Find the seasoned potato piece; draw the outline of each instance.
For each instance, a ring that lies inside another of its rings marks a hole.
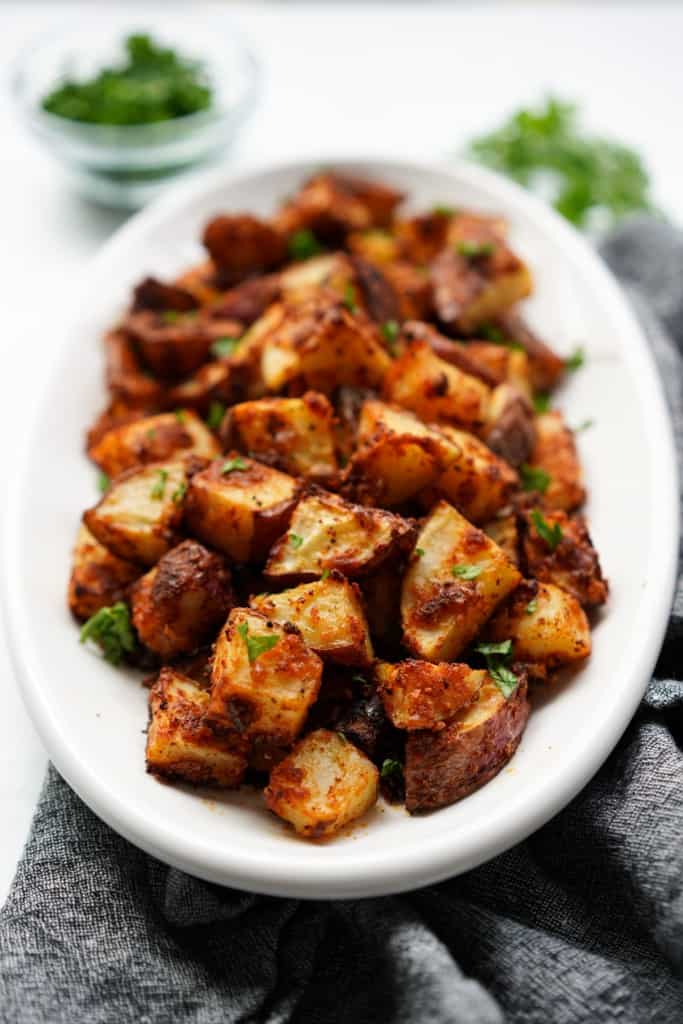
[[[285,301],[294,303],[307,299],[318,289],[327,285],[331,278],[337,277],[344,272],[349,273],[349,266],[347,258],[343,253],[334,252],[321,255],[289,265],[280,272],[279,279],[282,296]]]
[[[444,247],[447,241],[451,219],[450,215],[444,212],[434,211],[414,216],[410,218],[397,220],[394,229],[395,238],[400,251],[405,258],[418,265],[426,265],[432,262]]]
[[[127,469],[152,462],[163,461],[176,454],[191,454],[210,459],[220,454],[220,448],[214,436],[196,415],[188,410],[178,410],[174,413],[167,413],[143,418],[108,431],[88,453],[94,462],[111,477],[115,477]]]
[[[175,284],[191,294],[201,306],[209,305],[216,300],[220,299],[225,290],[226,286],[214,261],[210,259],[206,259],[199,264],[192,266],[180,274],[175,280]]]
[[[275,594],[261,595],[251,599],[251,606],[272,620],[280,623],[291,622],[298,628],[306,644],[323,658],[349,665],[367,666],[372,662],[373,652],[359,587],[349,582],[340,574],[335,572],[325,579],[306,584]]]
[[[536,441],[528,461],[532,468],[544,470],[550,476],[550,482],[544,494],[544,501],[550,507],[571,511],[580,506],[585,498],[582,472],[578,457],[573,433],[565,424],[562,415],[558,410],[538,415],[535,419]]]
[[[299,398],[267,398],[234,406],[231,410],[231,427],[236,445],[265,463],[274,465],[287,472],[320,481],[334,477],[337,469],[333,430],[334,412],[327,398],[317,392],[308,392]]]
[[[125,598],[131,584],[140,576],[140,567],[117,557],[97,541],[85,526],[81,524],[74,547],[72,569],[68,591],[68,604],[73,615],[80,620],[86,620],[103,607],[112,605]]]
[[[278,391],[290,385],[329,393],[342,384],[373,387],[381,382],[391,361],[375,327],[355,302],[347,303],[331,292],[319,292],[307,300],[286,307],[282,321],[264,340],[261,361],[261,375],[268,391]]]
[[[418,656],[430,661],[451,661],[466,648],[499,603],[521,579],[520,573],[499,548],[484,533],[473,526],[450,505],[443,501],[438,503],[420,531],[415,550],[417,557],[411,561],[403,581],[401,608],[405,646]]]
[[[385,277],[394,290],[399,304],[399,320],[423,320],[432,314],[433,308],[432,289],[428,270],[414,265],[404,260],[397,260],[390,264],[383,265],[382,270]]]
[[[269,274],[244,281],[225,292],[211,305],[211,315],[220,319],[236,321],[247,327],[251,325],[264,315],[270,305],[277,301],[281,295],[281,283],[279,274]]]
[[[211,409],[212,403],[219,403],[224,406],[243,400],[249,392],[249,375],[243,366],[234,365],[230,359],[219,359],[207,362],[193,374],[169,388],[165,403],[166,407],[189,407],[205,415]]]
[[[381,184],[334,173],[323,172],[309,179],[298,193],[281,208],[274,219],[274,223],[279,230],[289,235],[306,228],[313,230],[321,239],[337,241],[348,231],[361,230],[375,226],[383,227],[389,222],[393,210],[403,198],[402,194]]]
[[[578,516],[570,518],[562,510],[543,511],[537,509],[522,513],[522,522],[524,527],[522,548],[528,574],[544,582],[554,584],[573,596],[584,606],[592,607],[604,604],[608,595],[608,583],[603,577],[598,556],[583,518]]]
[[[368,229],[364,231],[351,233],[347,238],[347,244],[350,251],[376,265],[381,266],[388,264],[398,259],[400,252],[399,246],[394,236],[388,231],[381,229]]]
[[[520,540],[517,517],[513,512],[502,512],[497,517],[481,526],[484,531],[501,549],[512,563],[519,566],[520,556]]]
[[[269,784],[264,792],[267,805],[273,812],[291,824],[297,832],[309,838],[327,838],[339,831],[343,826],[364,814],[377,801],[379,777],[378,769],[356,746],[335,732],[320,729],[309,734],[295,746],[294,750],[271,772]]]
[[[528,356],[530,380],[533,390],[548,391],[556,387],[564,373],[565,365],[564,360],[559,356],[528,327],[518,312],[514,308],[506,311],[498,317],[493,326],[501,331],[504,338],[522,346]]]
[[[507,382],[513,385],[530,401],[533,391],[529,360],[525,352],[517,348],[509,348],[504,345],[483,341],[473,340],[466,345],[466,352],[471,361],[481,368],[485,367],[496,385]]]
[[[146,756],[148,772],[160,777],[197,784],[210,784],[232,788],[239,787],[247,765],[247,746],[241,738],[234,735],[216,735],[205,723],[205,714],[209,700],[209,694],[188,677],[166,666],[161,672],[149,695],[150,721],[147,738]]]
[[[265,570],[266,578],[313,579],[336,569],[348,577],[355,578],[369,573],[409,541],[412,531],[411,525],[396,515],[377,509],[369,509],[345,501],[336,495],[320,491],[304,498],[297,505],[292,516],[289,530],[272,548]]]
[[[519,482],[517,474],[505,461],[497,456],[481,441],[469,433],[444,425],[442,431],[446,437],[455,446],[458,456],[438,479],[435,485],[436,491],[463,514],[470,521],[478,524],[485,522],[503,507]]]
[[[518,747],[530,710],[527,698],[527,682],[525,676],[518,673],[519,683],[507,700],[493,680],[488,677],[480,689],[478,700],[465,708],[440,731],[420,731],[409,733],[406,745],[405,768],[406,808],[411,814],[436,809],[453,803],[468,795],[492,779],[508,762]]]
[[[590,627],[583,609],[574,597],[552,584],[523,581],[494,615],[485,627],[485,638],[494,641],[513,640],[515,658],[519,661],[534,664],[551,671],[561,666],[585,659],[591,652]]]
[[[165,659],[171,659],[178,655],[192,651],[211,638],[220,624],[224,622],[233,601],[230,572],[223,556],[209,551],[194,540],[186,540],[161,557],[158,563],[136,583],[132,593],[132,619],[139,636],[145,645]]]
[[[83,521],[94,537],[114,554],[123,559],[151,566],[177,542],[183,513],[183,501],[189,478],[189,468],[183,460],[152,464],[126,471],[116,479],[97,505],[83,513]]]
[[[163,402],[164,388],[162,384],[146,373],[130,339],[123,330],[112,330],[106,334],[104,341],[105,349],[106,369],[105,374],[107,387],[113,399],[120,401],[131,407],[151,408]]]
[[[511,466],[518,467],[529,460],[535,442],[536,432],[532,407],[527,396],[512,384],[505,382],[492,391],[485,424],[481,432],[481,436],[490,449],[507,461]]]
[[[403,503],[423,489],[438,480],[446,469],[456,459],[459,449],[438,430],[427,427],[412,413],[398,406],[376,401],[369,401],[364,404],[359,421],[358,438],[359,447],[347,472],[348,481],[358,499],[365,504],[375,504],[389,507]]]
[[[298,485],[294,479],[251,458],[247,458],[232,450],[223,458],[216,460],[206,469],[193,477],[186,499],[186,520],[189,530],[207,544],[225,553],[238,562],[258,561],[263,558],[274,540],[285,530],[295,504]]]
[[[322,661],[306,646],[297,629],[289,625],[283,626],[250,609],[238,608],[232,611],[216,643],[212,676],[212,688],[206,717],[213,727],[237,732],[248,737],[267,736],[278,743],[285,744],[292,742],[301,731],[309,708],[317,698],[322,674]]]
[[[123,328],[134,344],[144,363],[156,376],[164,378],[181,378],[194,372],[207,358],[212,345],[222,337],[240,337],[243,333],[243,327],[239,322],[210,316],[204,312],[195,310],[184,313],[173,311],[158,312],[150,310],[129,313],[123,320]]]
[[[475,670],[464,664],[436,664],[414,660],[409,660],[394,664],[379,662],[375,669],[375,677],[386,712],[393,725],[403,730],[440,729],[465,706],[476,700],[487,675],[484,670]]]
[[[216,216],[207,223],[203,235],[203,243],[226,281],[237,281],[252,274],[272,269],[286,260],[286,245],[282,234],[268,223],[249,214],[236,213]]]
[[[478,378],[491,387],[495,387],[501,380],[483,361],[475,359],[472,353],[474,344],[448,338],[442,334],[432,325],[419,320],[411,320],[403,324],[401,336],[405,341],[425,341],[438,357],[469,375]]]
[[[148,275],[134,289],[133,293],[132,310],[137,311],[145,309],[159,311],[169,311],[186,312],[196,309],[198,305],[197,299],[192,293],[176,284],[170,284]]]
[[[386,398],[410,409],[426,421],[443,421],[470,428],[477,426],[485,421],[490,390],[481,380],[469,375],[438,357],[425,341],[414,341],[406,345],[402,355],[393,362],[384,379],[384,394]]]

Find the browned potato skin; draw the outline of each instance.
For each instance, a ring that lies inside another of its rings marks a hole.
[[[270,274],[244,281],[222,294],[220,298],[211,305],[211,315],[223,320],[234,320],[248,327],[263,315],[269,306],[280,298],[280,279],[278,274]]]
[[[133,294],[132,311],[139,311],[145,309],[158,311],[171,310],[179,312],[186,312],[196,309],[198,304],[196,297],[190,292],[178,285],[167,283],[149,275],[141,281],[135,288]]]
[[[432,262],[445,246],[447,242],[451,217],[438,212],[431,212],[404,219],[398,219],[394,227],[394,234],[401,253],[405,258],[418,265],[426,265]]]
[[[478,378],[491,387],[495,387],[503,378],[482,360],[478,360],[474,354],[474,343],[467,344],[447,337],[440,333],[433,325],[417,320],[411,320],[403,324],[402,331],[402,337],[407,341],[425,341],[440,359],[455,366],[467,374]],[[500,350],[505,358],[505,349]]]
[[[99,414],[88,429],[86,436],[86,449],[89,453],[109,431],[136,421],[145,417],[146,413],[143,409],[132,407],[119,399],[115,399]]]
[[[536,440],[528,461],[532,467],[542,469],[550,475],[550,483],[544,494],[544,501],[547,506],[571,512],[579,507],[585,499],[585,491],[582,472],[573,433],[565,424],[562,415],[558,410],[536,416],[535,421]]]
[[[146,374],[130,339],[124,331],[118,329],[107,332],[104,338],[106,366],[105,376],[107,387],[113,399],[125,403],[128,407],[152,409],[160,406],[163,402],[165,390],[163,384]]]
[[[238,562],[251,562],[263,559],[273,543],[286,529],[297,501],[299,486],[294,479],[251,458],[246,458],[233,449],[192,478],[185,502],[185,518],[189,531],[209,545],[223,552]],[[246,464],[246,469],[236,469],[224,475],[223,467],[233,459],[242,459]]]
[[[126,334],[135,344],[145,365],[158,377],[175,379],[185,377],[198,369],[207,358],[213,343],[223,337],[240,337],[244,332],[243,325],[238,321],[209,316],[202,311],[192,311],[178,314],[178,320],[167,324],[163,314],[152,309],[129,313],[123,320],[122,327]]]
[[[407,660],[394,664],[379,662],[375,667],[375,679],[387,714],[394,727],[410,731],[425,729],[440,730],[464,707],[476,700],[487,673],[482,670],[474,670],[464,664],[431,663],[419,660]]]
[[[73,564],[68,591],[68,604],[73,615],[80,620],[86,620],[102,608],[126,599],[131,585],[140,576],[140,567],[117,557],[110,552],[93,537],[85,526],[81,526],[77,538],[73,555]]]
[[[590,608],[605,604],[609,590],[607,581],[603,577],[598,556],[583,518],[579,516],[569,517],[564,511],[542,509],[541,513],[549,526],[559,525],[563,535],[562,539],[554,550],[550,549],[545,541],[539,536],[529,512],[524,512],[521,517],[523,538],[522,547],[528,574],[541,581],[555,584],[573,596],[584,606]]]
[[[565,361],[559,356],[531,330],[516,309],[512,308],[501,314],[495,322],[505,337],[521,345],[527,354],[529,361],[531,383],[534,391],[551,391],[558,385],[565,371]]]
[[[536,440],[536,421],[528,397],[515,386],[505,382],[492,391],[485,425],[480,431],[481,437],[492,450],[512,466],[518,468],[522,463],[529,462]]]
[[[284,236],[270,224],[248,213],[218,215],[208,222],[203,232],[203,243],[225,279],[238,281],[250,275],[270,270],[285,262],[287,253]]]
[[[220,445],[206,427],[191,410],[178,410],[174,413],[161,414],[136,420],[108,431],[88,452],[91,459],[110,477],[115,477],[127,469],[152,462],[164,461],[176,454],[194,454],[200,457],[210,459],[220,454]]]
[[[139,580],[132,590],[132,621],[142,642],[166,660],[193,651],[210,638],[225,619],[234,602],[230,572],[224,556],[210,551],[194,540],[186,540],[165,554],[154,567]]]
[[[235,734],[218,736],[207,726],[205,715],[210,696],[191,679],[167,666],[161,672],[149,695],[150,719],[146,749],[147,771],[160,778],[181,781],[196,785],[209,784],[230,788],[238,787],[246,770],[248,745]]]
[[[506,700],[492,681],[485,682],[480,692],[479,700],[463,710],[440,731],[419,731],[410,733],[407,738],[405,767],[406,809],[412,814],[433,810],[451,804],[465,797],[488,782],[505,766],[517,749],[529,715],[526,677],[518,671],[519,683],[511,696]]]
[[[398,299],[400,320],[423,320],[429,317],[433,312],[433,299],[431,283],[428,272],[423,268],[416,266],[405,260],[397,260],[382,267],[383,274],[393,289]]]
[[[304,228],[312,229],[317,236],[328,241],[339,241],[346,232],[386,226],[389,222],[394,209],[403,198],[402,194],[382,184],[335,173],[323,173],[313,177],[307,181],[297,195],[283,206],[273,220],[277,229],[288,235]]]

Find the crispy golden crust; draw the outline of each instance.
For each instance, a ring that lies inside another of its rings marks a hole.
[[[68,604],[73,615],[80,620],[84,620],[95,614],[100,608],[111,605],[127,598],[131,584],[140,576],[140,567],[115,556],[96,540],[83,524],[79,530],[73,554],[72,570],[68,590]]]
[[[108,476],[115,477],[127,469],[152,462],[165,461],[177,454],[193,454],[210,460],[221,452],[216,439],[191,410],[178,410],[174,413],[169,413],[140,418],[107,431],[89,450],[88,455]]]
[[[286,257],[286,244],[283,235],[271,225],[250,214],[219,215],[208,222],[203,232],[203,242],[212,260],[225,278],[237,281],[252,274],[269,270],[282,264]]]
[[[375,677],[386,712],[393,725],[404,730],[432,729],[439,730],[465,706],[476,700],[486,677],[486,671],[474,670],[464,664],[434,664],[417,660],[408,660],[395,664],[379,662],[375,668]]]
[[[583,606],[592,607],[603,605],[607,601],[609,586],[602,573],[598,556],[583,518],[579,516],[570,517],[561,510],[543,510],[541,514],[549,527],[558,526],[562,533],[562,539],[554,549],[540,536],[534,523],[532,512],[524,512],[521,519],[523,530],[523,554],[528,574],[542,581],[554,584],[574,596]]]
[[[490,679],[480,689],[479,699],[462,711],[440,731],[418,731],[409,734],[406,744],[405,776],[406,808],[411,814],[433,810],[453,803],[468,795],[492,779],[506,764],[517,749],[529,715],[526,678],[522,675],[514,692],[507,700]]]
[[[460,341],[448,338],[439,332],[433,325],[417,320],[411,320],[403,324],[402,331],[402,337],[407,341],[423,341],[427,343],[438,357],[444,361],[451,364],[467,374],[478,378],[491,387],[495,387],[503,378],[483,361],[476,358],[474,349],[475,343],[466,344]],[[499,351],[505,359],[505,350],[497,346],[491,346]]]
[[[383,393],[387,399],[410,409],[427,422],[445,422],[471,429],[484,423],[487,413],[490,390],[481,380],[465,373],[452,364],[440,359],[425,341],[410,341],[398,359],[394,360],[384,378]]]
[[[533,468],[544,470],[550,476],[550,482],[544,494],[544,501],[548,506],[572,512],[583,503],[585,496],[582,473],[573,433],[565,424],[562,415],[559,411],[552,411],[536,417],[535,422],[536,439],[528,461]]]
[[[434,493],[444,498],[473,523],[480,524],[489,520],[504,506],[519,483],[518,475],[507,462],[499,457],[473,434],[443,425],[442,432],[458,453],[434,484]]]

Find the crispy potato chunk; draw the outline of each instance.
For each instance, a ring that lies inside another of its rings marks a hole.
[[[275,539],[280,536],[286,527],[295,504],[298,486],[293,478],[232,450],[223,458],[216,460],[206,469],[193,477],[186,499],[186,520],[189,530],[207,544],[225,553],[237,562],[257,561],[263,558]]]
[[[587,658],[591,651],[590,627],[583,609],[574,597],[552,584],[523,581],[494,615],[485,627],[486,638],[496,642],[512,638],[516,660],[538,666],[549,671]]]
[[[261,361],[261,373],[266,389],[273,392],[292,385],[300,390],[308,388],[330,394],[339,385],[374,387],[380,384],[391,361],[375,327],[366,315],[354,303],[351,308],[332,292],[319,292],[308,300],[286,307],[282,321],[264,340]]]
[[[297,505],[292,516],[289,530],[272,548],[265,570],[266,577],[272,578],[311,579],[336,569],[348,577],[355,578],[368,574],[409,541],[412,531],[410,524],[394,514],[378,509],[370,509],[347,502],[336,495],[322,491],[303,498]]]
[[[432,289],[429,274],[426,268],[416,266],[405,260],[398,260],[382,267],[383,274],[393,289],[397,297],[399,305],[399,320],[423,320],[433,314],[433,306]]]
[[[515,309],[509,309],[499,316],[493,327],[499,328],[505,338],[522,346],[528,356],[530,380],[533,390],[549,391],[557,386],[564,373],[565,361],[534,333]]]
[[[129,337],[121,330],[112,330],[106,334],[104,341],[105,349],[106,369],[105,374],[107,387],[114,401],[120,401],[131,407],[151,408],[162,403],[164,396],[164,386],[145,372],[141,361]]]
[[[485,420],[490,390],[481,380],[469,375],[438,357],[425,341],[413,341],[406,345],[402,355],[394,361],[384,379],[384,397],[410,409],[424,420],[433,422],[442,421],[469,428],[482,424]]]
[[[231,788],[239,787],[247,765],[246,743],[234,735],[216,735],[205,723],[205,714],[210,696],[190,678],[166,666],[161,672],[149,695],[150,717],[146,749],[147,771],[159,777],[197,784],[211,784]]]
[[[409,660],[394,664],[379,662],[375,669],[375,677],[386,712],[393,725],[403,730],[440,729],[465,706],[476,700],[487,675],[484,670],[475,670],[464,664],[436,664],[414,660]]]
[[[268,223],[249,214],[237,213],[216,216],[207,223],[203,235],[203,242],[211,258],[226,280],[237,281],[252,274],[270,270],[286,260],[286,245],[282,234]]]
[[[512,563],[519,566],[520,558],[520,538],[517,517],[513,512],[503,512],[483,525],[482,529],[501,549]]]
[[[325,172],[310,178],[298,193],[281,208],[273,222],[280,231],[290,234],[305,228],[312,229],[321,239],[338,241],[346,232],[366,229],[375,226],[383,227],[390,221],[393,210],[403,198],[402,194],[380,183],[366,181],[349,176]]]
[[[457,457],[437,480],[435,486],[436,492],[454,506],[470,521],[479,524],[491,519],[506,503],[519,482],[517,474],[505,461],[497,456],[482,442],[472,434],[444,425],[441,430],[458,452]]]
[[[234,603],[230,573],[223,556],[209,551],[194,540],[186,540],[161,557],[158,563],[136,583],[132,593],[132,619],[139,636],[144,644],[166,660],[194,650],[212,637]]]
[[[527,697],[527,682],[525,676],[518,674],[519,682],[511,696],[506,699],[493,680],[488,678],[480,688],[478,700],[465,708],[440,731],[418,731],[407,734],[405,766],[406,809],[412,814],[436,809],[453,803],[468,795],[489,781],[505,766],[517,749],[528,718],[530,709]]]
[[[558,410],[539,415],[535,418],[536,442],[530,455],[529,463],[533,468],[542,469],[550,475],[550,482],[544,494],[544,502],[551,507],[571,511],[580,506],[586,498],[582,472],[578,457],[573,433],[565,424],[562,415]]]
[[[450,505],[443,501],[438,503],[420,531],[413,558],[404,577],[401,605],[404,644],[412,653],[429,661],[451,661],[465,649],[503,598],[514,588],[521,578],[520,573],[499,548],[484,533],[473,526]]]
[[[401,504],[438,480],[447,468],[456,458],[459,450],[440,431],[426,426],[412,413],[398,406],[375,401],[369,401],[364,404],[360,418],[358,436],[359,447],[347,472],[347,479],[355,495],[362,503],[390,507]]]
[[[399,258],[400,250],[396,239],[389,231],[381,229],[368,229],[364,231],[351,233],[347,238],[347,244],[350,251],[376,265],[381,267],[394,261]]]
[[[145,309],[160,311],[168,311],[187,312],[197,308],[198,302],[192,293],[176,284],[164,282],[157,278],[147,275],[134,289],[133,293],[132,310],[137,311]]]
[[[478,366],[480,372],[484,367],[488,376],[496,385],[507,382],[515,386],[530,401],[533,391],[529,359],[526,352],[500,344],[484,341],[472,340],[464,347],[469,359]]]
[[[130,586],[140,576],[140,567],[117,557],[97,541],[85,526],[80,526],[73,554],[72,570],[68,590],[68,604],[73,615],[80,620],[86,620],[103,607],[112,605],[126,597]]]
[[[169,388],[165,403],[167,407],[180,407],[194,409],[205,415],[215,401],[225,406],[244,399],[249,392],[249,373],[245,372],[245,367],[233,364],[232,359],[218,359],[207,362],[193,374]]]
[[[269,784],[264,792],[267,805],[273,812],[291,824],[299,834],[313,839],[330,837],[351,821],[360,817],[375,803],[378,795],[379,775],[377,768],[356,746],[336,733],[323,729],[311,733],[298,743],[292,752],[271,772]]]
[[[448,214],[433,211],[428,213],[398,220],[395,225],[394,230],[396,241],[402,255],[413,263],[420,265],[426,265],[432,262],[447,243],[451,218]]]
[[[251,606],[272,620],[281,623],[290,622],[298,628],[306,644],[324,659],[348,665],[366,666],[372,663],[373,652],[359,587],[336,572],[325,579],[301,585],[277,594],[264,594],[251,599]]]
[[[338,470],[333,435],[334,411],[327,398],[317,392],[308,392],[301,397],[291,398],[267,398],[234,406],[231,410],[231,427],[236,445],[265,463],[273,465],[287,472],[322,482],[334,477]]]
[[[202,311],[192,310],[188,312],[143,310],[129,313],[123,320],[123,329],[133,342],[145,365],[157,376],[163,378],[181,378],[194,372],[207,358],[212,345],[220,338],[242,336],[243,325],[237,321],[211,316]]]
[[[214,436],[196,415],[189,410],[179,410],[174,413],[167,413],[143,418],[108,431],[89,451],[90,458],[111,477],[119,476],[124,470],[151,462],[164,461],[176,454],[191,454],[210,459],[220,454],[220,448]]]
[[[608,594],[608,583],[603,577],[598,556],[583,518],[578,516],[570,518],[561,510],[533,511],[522,514],[523,532],[522,550],[529,575],[545,582],[554,584],[573,596],[584,606],[593,607],[605,604]],[[553,548],[538,532],[534,511],[538,512],[550,530],[558,529],[562,535],[560,541]]]
[[[151,566],[177,542],[183,514],[183,500],[189,477],[188,467],[183,460],[153,463],[126,471],[115,479],[98,504],[84,513],[83,522],[98,541],[119,558]]]
[[[244,281],[223,293],[217,301],[212,304],[211,314],[219,319],[236,321],[246,326],[250,326],[266,313],[268,307],[279,299],[281,294],[281,283],[279,274],[269,274]]]
[[[488,447],[515,468],[528,461],[534,446],[536,437],[534,417],[532,407],[527,396],[512,384],[505,382],[494,389],[491,393],[491,399],[488,407],[485,425],[480,434]]]
[[[302,729],[309,708],[314,702],[319,691],[322,673],[322,662],[306,645],[295,627],[281,625],[250,609],[236,608],[231,613],[216,643],[212,676],[212,688],[206,717],[213,727],[237,732],[250,738],[265,736],[280,744],[292,743]]]
[[[481,360],[474,358],[473,351],[475,342],[466,344],[461,341],[449,338],[442,334],[431,324],[418,320],[410,320],[403,324],[401,337],[406,341],[425,341],[437,356],[444,361],[451,364],[470,376],[478,378],[489,386],[494,387],[500,382],[501,378]]]

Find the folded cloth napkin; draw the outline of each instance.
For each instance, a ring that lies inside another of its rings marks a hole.
[[[138,1024],[265,1022],[447,1024],[523,1024],[679,1024],[683,1019],[683,691],[682,673],[683,590],[680,579],[676,604],[655,677],[631,725],[605,766],[570,806],[528,840],[476,870],[451,881],[397,897],[345,902],[310,902],[260,897],[204,883],[159,863],[122,840],[87,809],[54,770],[50,770],[13,888],[0,917],[0,1019],[7,1024]],[[603,254],[627,287],[656,353],[674,412],[679,449],[683,450],[683,377],[677,344],[683,348],[683,236],[663,224],[641,218],[619,229],[606,243]]]

